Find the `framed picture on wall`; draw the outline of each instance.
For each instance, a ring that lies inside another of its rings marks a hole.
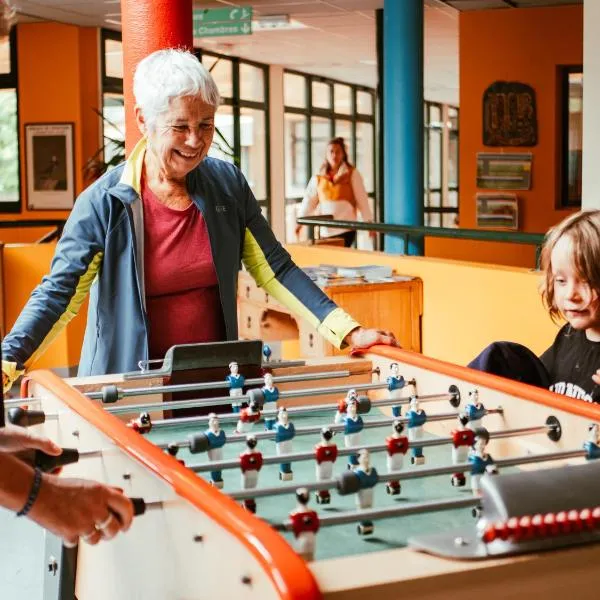
[[[29,210],[68,210],[72,208],[75,199],[74,162],[74,123],[30,123],[25,125],[26,172],[27,182],[27,204]]]
[[[514,230],[518,229],[519,223],[519,209],[517,196],[513,194],[491,193],[478,193],[476,197],[476,209],[477,227],[498,229],[497,228]]]

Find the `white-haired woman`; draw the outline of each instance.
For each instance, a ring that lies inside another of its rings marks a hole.
[[[213,138],[215,114],[220,98],[214,80],[192,53],[172,49],[157,51],[140,62],[134,75],[135,115],[143,137],[125,163],[107,173],[79,196],[59,242],[49,275],[37,287],[2,346],[4,381],[8,386],[78,311],[88,291],[90,296],[87,326],[79,367],[79,375],[118,373],[134,370],[141,359],[161,358],[170,345],[238,339],[235,296],[240,260],[264,289],[314,325],[319,332],[338,347],[348,344],[365,347],[374,343],[396,343],[392,335],[365,329],[327,298],[293,262],[289,255],[275,239],[242,173],[230,163],[207,157]]]

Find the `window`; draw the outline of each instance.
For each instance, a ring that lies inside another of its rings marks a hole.
[[[458,223],[458,109],[447,105],[429,102],[425,102],[424,109],[424,176],[424,222],[425,226],[444,227],[457,227]]]
[[[125,158],[125,114],[123,88],[123,51],[120,33],[102,29],[101,36],[102,102],[102,126],[104,151],[102,160],[104,170],[116,165]]]
[[[373,209],[375,193],[375,129],[374,114],[375,90],[311,75],[285,70],[284,75],[284,143],[286,211],[286,242],[296,241],[295,228],[298,210],[309,180],[319,169],[325,158],[327,142],[334,136],[344,138],[350,161],[356,166],[363,177]],[[362,242],[368,239],[368,234],[359,234],[359,248]]]
[[[246,178],[250,187],[258,202],[265,218],[270,219],[270,179],[269,152],[268,69],[267,65],[196,49],[196,53],[204,65],[212,73],[222,98],[222,103],[217,112],[215,122],[215,136],[209,155],[237,164]]]
[[[581,66],[559,67],[561,97],[559,101],[562,117],[560,163],[559,171],[560,185],[559,207],[581,207],[582,191],[582,153],[583,115],[583,70]]]
[[[13,28],[9,37],[0,41],[0,212],[7,213],[17,213],[21,211],[20,188],[18,118],[17,85],[16,36],[16,28]]]

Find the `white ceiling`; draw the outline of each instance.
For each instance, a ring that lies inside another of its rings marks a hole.
[[[195,44],[210,50],[325,76],[348,82],[375,87],[377,80],[375,10],[383,7],[383,0],[196,0],[195,7],[207,8],[252,5],[255,15],[287,15],[307,26],[302,29],[279,31],[258,31],[249,36],[236,36],[197,39]],[[425,0],[425,97],[431,100],[458,104],[458,11],[437,0]],[[45,19],[87,26],[99,26],[120,30],[120,0],[11,0],[16,6],[22,21]]]

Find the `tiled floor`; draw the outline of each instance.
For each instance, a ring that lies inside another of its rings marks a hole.
[[[0,599],[5,600],[42,600],[44,569],[43,557],[44,543],[44,537],[43,530],[34,523],[26,519],[17,519],[13,513],[0,509]]]

